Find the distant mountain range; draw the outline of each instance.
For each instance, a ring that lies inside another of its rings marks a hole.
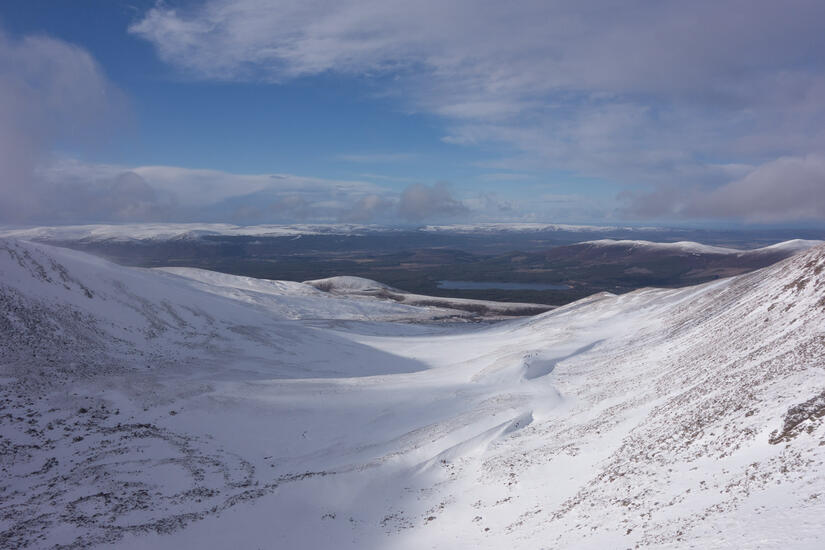
[[[299,282],[345,275],[378,281],[396,289],[395,295],[423,295],[456,300],[501,301],[558,306],[601,291],[620,293],[647,286],[674,287],[696,284],[762,268],[822,241],[795,239],[782,241],[754,233],[716,232],[659,228],[634,228],[537,224],[485,224],[399,228],[346,224],[328,225],[236,226],[225,224],[129,224],[23,228],[0,230],[0,235],[51,243],[86,251],[128,266],[198,268],[242,276]],[[537,311],[533,309],[511,308],[510,312]],[[819,236],[814,230],[807,236]]]
[[[13,228],[0,228],[0,237],[50,241],[95,240],[164,240],[221,236],[242,236],[275,237],[306,235],[355,235],[373,233],[420,231],[430,233],[469,234],[487,233],[580,232],[612,233],[618,231],[641,232],[662,230],[654,227],[609,226],[524,223],[494,223],[409,227],[398,227],[358,224],[312,224],[262,225],[242,226],[220,223],[146,223],[128,224],[102,224]]]

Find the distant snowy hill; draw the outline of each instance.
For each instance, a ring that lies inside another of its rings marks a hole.
[[[243,236],[276,237],[308,235],[341,235],[368,234],[374,232],[400,231],[401,229],[384,226],[357,224],[301,224],[240,226],[222,223],[139,223],[135,224],[103,224],[31,227],[27,228],[0,228],[0,238],[15,238],[44,241],[113,240],[129,241],[138,240],[164,240],[196,238],[207,236]],[[656,228],[641,228],[610,226],[522,223],[487,223],[487,224],[427,226],[421,227],[420,231],[434,233],[473,233],[557,231],[590,232],[634,231],[656,230]]]
[[[755,272],[684,289],[645,289],[617,296],[605,292],[534,317],[493,323],[433,323],[468,315],[450,308],[418,307],[378,294],[395,290],[367,280],[339,279],[298,283],[259,280],[190,269],[151,270],[121,267],[78,252],[13,240],[0,240],[0,547],[7,548],[409,548],[820,548],[825,533],[825,246],[818,246]]]
[[[537,223],[478,223],[471,224],[429,225],[422,227],[422,231],[437,233],[486,233],[507,232],[511,233],[532,232],[562,231],[581,232],[609,232],[621,230],[626,231],[654,231],[658,229],[654,227],[643,227],[596,225],[555,224]]]
[[[158,223],[138,223],[136,224],[102,224],[0,229],[0,238],[14,238],[43,241],[114,240],[128,241],[141,240],[158,240],[189,239],[207,236],[231,236],[292,237],[304,235],[343,235],[361,233],[378,230],[387,231],[385,227],[353,224],[306,224],[241,226],[219,223],[174,223],[170,224]]]
[[[369,321],[406,321],[410,322],[480,320],[502,315],[509,316],[541,313],[553,307],[536,304],[502,303],[477,300],[463,300],[412,295],[371,280],[354,277],[341,277],[307,282],[273,281],[231,275],[194,268],[158,268],[157,270],[185,279],[194,287],[205,292],[264,307],[275,315],[293,319]]]
[[[592,241],[585,241],[577,244],[582,246],[587,245],[599,248],[618,248],[629,250],[657,251],[671,253],[726,255],[781,253],[793,254],[825,243],[825,241],[796,239],[778,243],[766,247],[744,250],[707,245],[689,241],[671,242],[653,242],[641,240],[621,240],[603,239]]]

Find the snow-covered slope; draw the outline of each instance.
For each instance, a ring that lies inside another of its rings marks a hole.
[[[825,241],[817,240],[793,239],[753,250],[754,252],[759,251],[765,252],[779,250],[792,252],[796,253],[817,246],[822,245]]]
[[[746,275],[689,288],[597,295],[535,317],[493,324],[430,325],[373,321],[320,323],[307,317],[336,316],[338,297],[310,288],[214,275],[121,268],[76,252],[8,241],[0,247],[0,366],[2,373],[0,547],[20,547],[225,548],[428,548],[432,547],[537,548],[819,548],[825,533],[825,362],[825,246]],[[280,297],[307,299],[299,313],[284,308]]]
[[[83,253],[17,241],[0,241],[0,286],[4,316],[4,355],[14,357],[31,352],[38,356],[81,354],[97,349],[115,358],[106,361],[121,363],[120,357],[143,356],[150,353],[162,362],[221,364],[247,364],[254,369],[263,366],[271,377],[344,375],[335,365],[340,360],[316,342],[316,332],[286,321],[290,319],[425,321],[461,317],[463,312],[436,308],[415,308],[395,303],[332,297],[300,283],[264,281],[191,269],[152,270],[122,267]],[[365,357],[361,367],[369,371],[374,363]]]
[[[291,319],[370,321],[396,321],[419,322],[442,320],[475,320],[483,318],[478,314],[496,314],[499,310],[516,312],[516,306],[529,307],[535,310],[545,311],[551,307],[532,304],[500,304],[496,302],[478,302],[490,306],[484,311],[473,311],[462,307],[461,301],[434,300],[429,304],[411,304],[433,306],[426,308],[412,307],[402,299],[396,299],[393,289],[375,281],[353,277],[341,277],[335,279],[351,279],[357,281],[357,286],[343,286],[335,292],[314,282],[273,281],[226,274],[194,268],[160,268],[156,270],[174,275],[189,282],[193,288],[209,293],[265,308],[276,316]],[[371,292],[379,289],[387,292]]]

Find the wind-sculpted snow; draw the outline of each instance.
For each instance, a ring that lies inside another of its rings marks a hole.
[[[417,307],[369,295],[363,281],[338,281],[339,292],[306,284],[256,280],[195,270],[147,270],[122,268],[80,253],[14,241],[0,241],[0,437],[0,548],[120,547],[125,548],[435,548],[820,548],[825,531],[825,287],[825,247],[814,248],[760,271],[695,287],[672,290],[645,289],[619,296],[603,293],[534,317],[494,323],[442,323],[460,317],[455,310]]]

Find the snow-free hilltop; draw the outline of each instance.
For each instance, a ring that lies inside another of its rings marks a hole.
[[[760,271],[695,287],[597,295],[537,316],[491,324],[430,322],[457,317],[454,309],[414,307],[397,301],[321,290],[316,285],[249,279],[196,270],[151,270],[120,267],[78,252],[9,240],[0,242],[0,468],[0,547],[7,548],[334,548],[820,548],[825,531],[825,248],[818,246]]]

